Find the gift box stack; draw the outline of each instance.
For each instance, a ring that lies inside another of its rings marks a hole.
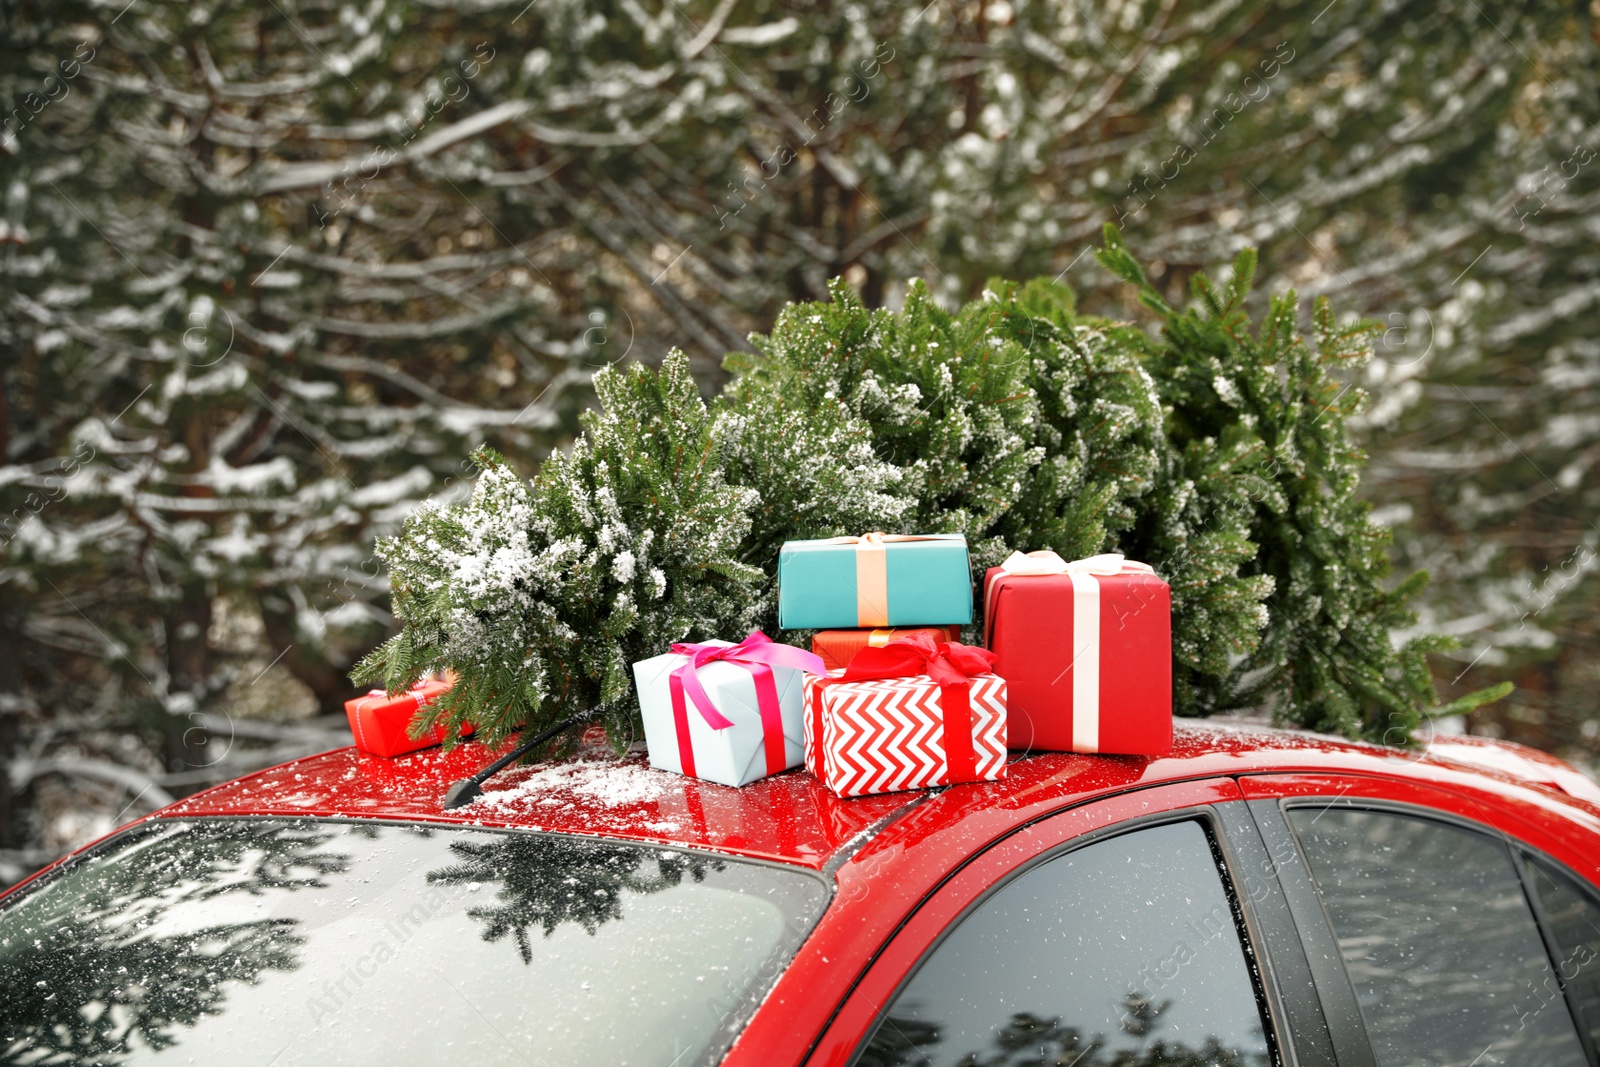
[[[723,784],[742,785],[803,764],[836,794],[845,797],[1004,778],[1008,749],[1160,756],[1172,745],[1170,590],[1148,566],[1108,554],[1068,563],[1052,552],[1016,553],[984,577],[986,649],[959,644],[960,627],[973,621],[972,581],[965,539],[959,535],[869,535],[785,543],[778,564],[779,627],[815,631],[810,654],[755,632],[743,641],[674,645],[670,653],[634,664],[651,765]]]
[[[1052,552],[1016,553],[986,574],[983,586],[985,649],[956,640],[974,615],[967,544],[961,535],[869,535],[785,543],[778,559],[778,615],[782,629],[814,631],[811,652],[753,633],[736,643],[719,640],[672,645],[668,652],[633,664],[650,763],[655,767],[736,788],[802,765],[839,796],[846,797],[1005,778],[1008,749],[1158,756],[1172,743],[1170,590],[1149,566],[1109,554],[1068,562]],[[449,687],[448,681],[427,681],[393,698],[379,690],[346,705],[359,748],[389,757],[439,743],[443,731],[413,740],[407,730],[422,706]]]
[[[971,572],[965,538],[960,535],[872,535],[785,543],[778,558],[779,626],[788,629],[815,629],[813,649],[830,669],[827,675],[806,680],[806,767],[838,795],[851,796],[999,778],[1005,774],[1005,683],[989,670],[992,656],[954,641],[973,614]]]
[[[997,778],[1004,774],[1004,683],[989,672],[987,654],[953,643],[961,625],[972,619],[972,586],[965,540],[959,536],[871,535],[785,543],[779,559],[779,615],[782,628],[816,630],[809,653],[754,632],[736,645],[721,641],[675,645],[669,653],[633,664],[650,761],[656,767],[730,785],[742,785],[805,763],[841,796]]]

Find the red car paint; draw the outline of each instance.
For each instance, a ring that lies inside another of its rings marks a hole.
[[[1142,815],[1218,801],[1304,795],[1377,799],[1431,807],[1497,829],[1561,861],[1600,886],[1600,787],[1557,759],[1515,745],[1460,737],[1441,738],[1430,750],[1406,751],[1257,726],[1179,721],[1172,753],[1159,758],[1014,753],[1006,780],[930,791],[840,800],[800,770],[734,789],[646,770],[640,756],[624,761],[652,787],[612,793],[551,785],[534,793],[519,789],[531,776],[572,773],[574,761],[506,771],[485,784],[486,799],[452,812],[439,806],[448,785],[480,768],[491,754],[475,743],[387,760],[341,749],[274,767],[199,793],[151,814],[148,819],[251,815],[295,815],[508,827],[610,837],[722,852],[832,872],[837,896],[725,1059],[726,1064],[844,1064],[872,1024],[879,1007],[940,931],[1005,871],[1065,838]],[[610,753],[591,748],[574,760],[611,761]]]

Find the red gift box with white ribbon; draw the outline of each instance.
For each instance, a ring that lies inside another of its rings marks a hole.
[[[1173,731],[1171,674],[1172,652],[1169,586],[1147,565],[1111,553],[1068,562],[1052,551],[1014,554],[986,575],[985,602],[986,646],[996,654],[994,670],[1008,683],[1008,746],[1015,749],[1156,756],[1171,750]]]
[[[987,651],[920,635],[860,650],[844,671],[831,671],[826,678],[808,677],[806,688],[805,755],[807,769],[838,796],[850,797],[1006,777],[1006,681],[988,670],[993,658]]]
[[[391,696],[381,689],[371,690],[366,696],[346,701],[345,708],[356,747],[364,753],[390,758],[442,744],[447,731],[442,723],[423,738],[411,738],[409,727],[419,709],[451,688],[449,680],[425,679],[415,684],[410,690]],[[471,724],[463,726],[462,736],[472,733]]]

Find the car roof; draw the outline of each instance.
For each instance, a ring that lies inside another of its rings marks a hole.
[[[491,754],[470,741],[447,752],[434,748],[390,760],[343,748],[270,768],[187,797],[151,815],[156,818],[262,815],[404,820],[602,836],[723,852],[823,870],[930,795],[929,791],[840,799],[803,770],[785,773],[735,789],[652,769],[638,752],[619,759],[593,733],[567,758],[504,770],[484,784],[485,796],[456,811],[440,806],[448,786],[485,766]],[[942,792],[970,791],[973,803],[947,806],[954,813],[986,807],[1038,811],[1041,801],[1063,806],[1100,795],[1172,781],[1271,772],[1344,772],[1449,782],[1466,774],[1489,792],[1533,789],[1600,816],[1600,787],[1560,760],[1518,746],[1476,738],[1444,737],[1422,750],[1395,749],[1244,722],[1177,720],[1172,752],[1159,758],[1048,753],[1013,753],[1006,780],[950,787]]]

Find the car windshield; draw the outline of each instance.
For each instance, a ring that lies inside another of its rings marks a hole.
[[[266,1067],[297,1065],[526,1064],[689,1065],[719,1058],[827,903],[825,882],[809,872],[671,848],[550,834],[341,820],[210,819],[152,824],[115,840],[0,907],[0,1063],[119,1065],[151,1062]]]

